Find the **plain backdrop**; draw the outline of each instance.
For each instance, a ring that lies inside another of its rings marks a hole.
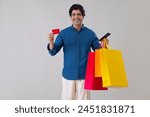
[[[150,4],[150,0],[0,0],[0,99],[25,100],[31,99],[46,100],[59,100],[61,93],[61,75],[63,64],[63,54],[62,50],[54,57],[50,56],[47,50],[48,38],[48,33],[50,33],[52,28],[58,28],[62,29],[71,25],[71,23],[68,11],[71,5],[75,3],[79,3],[84,6],[86,13],[83,23],[86,26],[94,30],[98,37],[102,37],[105,33],[109,32],[112,34],[109,38],[110,42],[110,46],[114,49],[118,49],[122,50],[129,86],[126,88],[111,88],[107,91],[91,91],[91,99],[95,100],[112,99],[110,100],[129,99],[150,99],[150,61],[150,49],[149,45],[150,41]]]

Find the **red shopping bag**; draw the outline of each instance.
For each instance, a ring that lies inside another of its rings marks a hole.
[[[85,81],[84,85],[84,89],[91,90],[108,90],[108,88],[102,86],[102,78],[101,77],[97,77],[95,78],[94,72],[95,74],[94,68],[95,70],[95,64],[94,66],[95,62],[95,53],[94,52],[90,52],[88,56],[88,60],[86,70]]]

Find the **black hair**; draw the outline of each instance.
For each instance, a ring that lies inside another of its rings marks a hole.
[[[73,10],[80,10],[82,14],[83,18],[85,15],[85,11],[83,6],[79,4],[74,4],[70,7],[69,12],[70,17],[71,15]]]

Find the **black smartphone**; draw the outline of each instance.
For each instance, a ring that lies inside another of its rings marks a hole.
[[[103,40],[103,39],[109,37],[107,36],[111,35],[111,33],[108,33],[106,34],[98,40],[100,41]]]

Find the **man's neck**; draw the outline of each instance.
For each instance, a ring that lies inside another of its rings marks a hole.
[[[82,24],[78,25],[73,25],[75,29],[77,29],[79,32],[80,28],[81,30]]]

